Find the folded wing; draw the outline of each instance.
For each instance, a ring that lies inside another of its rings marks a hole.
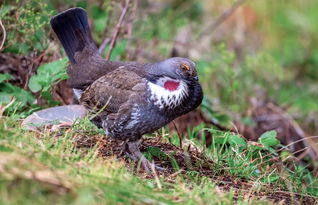
[[[129,103],[141,103],[145,101],[141,99],[143,99],[146,92],[146,83],[145,79],[138,75],[130,69],[124,66],[123,66],[103,76],[98,79],[91,85],[85,90],[80,99],[81,103],[91,110],[100,111],[102,108],[105,114],[117,113],[121,107],[130,107]]]

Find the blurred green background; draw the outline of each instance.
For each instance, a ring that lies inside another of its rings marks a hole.
[[[316,22],[318,18],[318,3],[314,0],[267,1],[245,1],[227,18],[214,29],[213,24],[219,16],[233,6],[234,0],[217,1],[173,0],[149,1],[132,1],[123,24],[111,57],[112,60],[151,62],[176,55],[189,57],[197,63],[200,77],[205,91],[204,107],[213,108],[210,117],[225,125],[236,120],[251,124],[249,110],[256,101],[272,101],[285,110],[311,135],[318,135],[318,82],[318,49],[318,26]],[[23,117],[42,107],[70,103],[69,92],[59,98],[51,94],[56,83],[67,78],[65,74],[66,62],[62,61],[42,69],[36,69],[42,64],[57,60],[65,56],[49,25],[50,17],[70,7],[79,6],[87,9],[96,45],[100,45],[111,37],[125,3],[118,1],[100,1],[96,0],[84,1],[10,0],[1,2],[0,17],[7,34],[1,53],[0,99],[2,103],[9,103],[14,96],[16,106],[6,109],[7,113],[20,113]],[[20,62],[17,66],[22,67],[18,69],[8,63],[8,58],[17,55]],[[108,43],[102,54],[107,54],[109,47]],[[1,40],[5,34],[1,31]]]

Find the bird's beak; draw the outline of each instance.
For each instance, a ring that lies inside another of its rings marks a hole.
[[[194,80],[197,81],[199,80],[198,76],[193,77]]]

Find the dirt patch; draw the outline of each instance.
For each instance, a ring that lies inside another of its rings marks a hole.
[[[178,147],[168,143],[164,143],[157,139],[153,138],[143,139],[141,150],[144,153],[151,153],[153,159],[156,165],[163,167],[166,170],[155,173],[160,177],[164,177],[166,181],[173,182],[178,175],[182,175],[184,179],[191,178],[191,176],[203,176],[211,179],[221,191],[233,191],[236,199],[242,198],[246,199],[251,198],[266,199],[275,203],[286,204],[316,204],[316,198],[309,196],[303,196],[297,193],[287,192],[283,190],[277,190],[277,188],[270,185],[262,185],[261,191],[254,188],[255,183],[232,176],[224,171],[214,172],[213,167],[217,165],[212,161],[208,159],[198,151],[194,149],[190,149],[186,151]],[[126,163],[127,168],[133,171],[142,178],[154,178],[154,173],[150,174],[145,172],[141,169],[136,169],[137,165],[127,158],[125,156],[122,152],[122,142],[110,138],[106,139],[100,135],[94,136],[77,136],[75,140],[77,146],[81,148],[90,148],[99,143],[99,155],[104,158],[112,157],[115,155],[118,159],[123,159]]]

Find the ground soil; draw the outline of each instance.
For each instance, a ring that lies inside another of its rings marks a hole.
[[[143,178],[152,178],[156,175],[160,177],[164,177],[167,181],[173,182],[179,174],[180,175],[187,176],[187,172],[191,171],[193,173],[210,178],[216,185],[219,190],[223,192],[233,190],[236,199],[242,198],[246,199],[250,198],[265,199],[274,203],[285,204],[315,204],[317,203],[316,199],[310,196],[303,196],[297,193],[288,192],[269,185],[265,185],[260,189],[255,189],[253,182],[232,176],[224,171],[215,172],[213,168],[216,164],[214,162],[205,158],[198,150],[192,149],[186,152],[182,149],[169,143],[162,143],[160,140],[153,138],[144,139],[141,145],[141,152],[149,151],[149,147],[154,150],[160,149],[164,156],[157,156],[153,157],[155,164],[166,169],[163,171],[156,171],[156,173],[147,173],[140,169],[135,168],[137,165],[125,156],[122,152],[122,142],[111,139],[106,139],[98,135],[93,137],[89,137],[81,136],[76,139],[76,143],[78,147],[83,147],[88,148],[94,146],[99,142],[99,153],[101,157],[106,158],[115,156],[120,159],[123,159],[126,164],[127,168],[135,172],[135,174]],[[173,156],[180,169],[176,170],[172,165],[171,160],[168,156]]]

